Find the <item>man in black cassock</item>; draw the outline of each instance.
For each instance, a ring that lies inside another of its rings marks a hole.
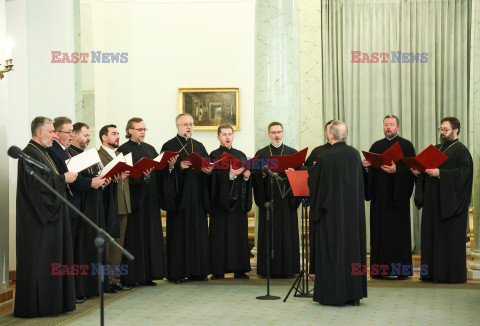
[[[78,221],[77,232],[77,238],[74,251],[75,253],[74,259],[77,264],[90,266],[90,270],[89,275],[80,275],[75,279],[76,283],[76,293],[78,298],[85,298],[94,297],[99,295],[98,282],[99,261],[97,248],[94,243],[98,233],[87,222],[82,219]],[[105,229],[105,220],[113,218],[112,206],[117,204],[111,201],[105,201],[104,198],[112,198],[115,191],[114,187],[109,185],[110,180],[102,179],[98,177],[100,168],[96,165],[81,172],[81,177],[92,179],[92,188],[82,192],[81,211],[99,227]],[[72,143],[69,147],[72,157],[81,154],[88,146],[91,139],[89,127],[84,123],[78,122],[73,125],[73,138]],[[105,275],[104,284],[104,292],[109,293],[115,293],[116,289],[109,287],[109,275]],[[106,264],[105,253],[104,251],[103,264]],[[97,186],[101,181],[101,185]],[[97,269],[93,269],[95,265]]]
[[[471,201],[473,177],[473,163],[472,158],[466,146],[461,143],[457,137],[460,132],[460,121],[454,117],[447,117],[441,120],[440,130],[441,134],[441,143],[435,146],[449,158],[436,169],[428,169],[423,173],[412,171],[417,177],[416,183],[415,202],[418,208],[423,208],[422,214],[421,237],[421,263],[425,266],[426,272],[420,279],[427,281],[453,283],[463,283],[467,281],[465,235],[468,217],[468,209]]]
[[[333,147],[328,141],[328,131],[329,127],[333,120],[329,120],[326,124],[324,129],[325,133],[325,139],[327,140],[325,144],[315,147],[307,159],[304,164],[310,172],[312,170],[314,165],[321,155]],[[315,274],[315,228],[313,223],[309,220],[309,254],[310,264],[308,270],[309,274]]]
[[[89,194],[86,199],[86,194],[104,185],[105,180],[95,176],[87,171],[82,171],[74,182],[68,186],[67,193],[67,199],[77,208],[97,223],[97,201],[90,203],[92,199]],[[77,154],[70,148],[73,140],[73,127],[71,119],[67,117],[58,117],[53,120],[53,125],[55,129],[56,139],[51,147],[47,149],[60,173],[64,173],[68,171],[65,161]],[[85,243],[85,232],[93,234],[96,234],[94,230],[88,228],[77,214],[73,211],[69,209],[72,232],[72,241],[75,264],[89,264],[93,261],[84,259],[85,255],[89,256],[96,255],[96,248],[93,243],[93,239],[90,243]],[[77,299],[77,303],[83,303],[87,297],[98,295],[98,281],[95,282],[96,276],[92,275],[90,265],[90,270],[75,276],[75,283]],[[82,228],[82,239],[77,239],[80,228]],[[93,209],[85,209],[90,207]]]
[[[311,221],[315,223],[316,235],[316,255],[314,301],[328,305],[342,305],[346,304],[359,305],[359,300],[367,296],[367,284],[365,272],[362,276],[362,267],[366,265],[366,233],[364,203],[364,188],[361,158],[357,150],[345,143],[348,133],[346,125],[339,121],[333,121],[329,130],[329,138],[332,148],[321,156],[310,173],[309,178],[311,209]]]
[[[16,232],[17,267],[17,277],[15,298],[14,317],[36,317],[56,315],[76,309],[74,275],[62,275],[62,265],[67,265],[69,271],[73,263],[73,255],[68,211],[66,205],[26,171],[26,166],[23,160],[18,161],[17,198],[16,213],[17,217]],[[50,169],[52,173],[45,173],[35,167],[29,167],[59,193],[65,195],[66,183],[71,183],[77,178],[77,173],[69,172],[60,174],[45,148],[52,146],[54,134],[54,128],[50,119],[43,117],[36,117],[31,123],[32,138],[23,151],[27,155],[40,162]]]
[[[270,257],[270,273],[272,277],[292,277],[299,272],[299,264],[300,260],[299,253],[299,234],[297,209],[301,201],[291,196],[282,198],[276,182],[273,188],[273,212],[271,221],[272,225],[272,230],[270,239],[273,253]],[[270,200],[270,175],[265,175],[261,170],[253,170],[252,180],[253,184],[255,202],[259,208],[258,227],[258,245],[257,274],[263,276],[267,276],[267,246],[266,239],[267,225],[266,216],[267,212],[264,204]],[[271,122],[268,127],[268,134],[271,140],[269,145],[257,151],[255,156],[259,155],[259,159],[265,163],[271,155],[290,155],[296,153],[296,150],[283,144],[283,127],[281,123],[277,122]],[[285,173],[281,172],[279,176],[286,178]]]
[[[209,262],[207,213],[210,212],[210,197],[208,189],[208,179],[212,171],[211,168],[203,168],[201,172],[190,168],[191,162],[182,160],[193,151],[202,157],[208,157],[208,153],[202,143],[192,139],[193,126],[193,117],[189,114],[180,114],[176,118],[177,135],[163,145],[161,151],[179,152],[179,156],[176,161],[171,161],[163,171],[163,192],[165,209],[167,213],[167,250],[168,280],[174,283],[180,283],[185,279],[204,281],[210,272]]]
[[[212,213],[210,217],[209,231],[210,235],[210,263],[212,279],[223,279],[225,273],[234,273],[234,278],[249,279],[245,273],[251,271],[248,238],[248,219],[247,214],[250,210],[252,205],[252,197],[250,171],[243,167],[236,169],[230,166],[230,170],[215,169],[212,174],[211,188],[212,204]],[[242,161],[247,160],[244,153],[232,147],[234,137],[232,125],[219,125],[217,132],[217,137],[220,142],[220,147],[210,153],[211,162],[218,161],[225,152]]]
[[[406,164],[400,161],[383,166],[379,169],[370,166],[369,161],[363,160],[365,188],[365,199],[371,201],[370,212],[370,274],[372,278],[380,278],[387,275],[396,276],[400,279],[405,279],[413,275],[412,262],[410,217],[410,198],[412,194],[415,178]],[[369,152],[382,154],[398,141],[404,157],[414,157],[416,153],[412,143],[398,135],[400,127],[398,118],[394,115],[387,115],[383,121],[383,125],[385,137],[372,145]],[[379,265],[388,265],[389,269],[380,271]]]
[[[160,208],[160,196],[159,191],[160,175],[158,171],[149,170],[144,172],[144,176],[137,179],[129,176],[129,181],[131,204],[131,213],[128,218],[125,234],[124,247],[136,258],[131,262],[124,257],[123,264],[128,264],[128,274],[121,277],[122,284],[133,286],[138,284],[150,286],[157,285],[153,280],[160,280],[167,276],[164,241]],[[126,136],[129,140],[117,149],[125,155],[132,153],[132,159],[134,164],[144,157],[152,159],[156,158],[158,154],[154,147],[144,142],[147,129],[144,122],[141,118],[132,118],[127,122],[126,131]]]

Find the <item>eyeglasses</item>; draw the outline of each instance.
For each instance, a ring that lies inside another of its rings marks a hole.
[[[145,132],[149,130],[146,128],[139,128],[137,129],[133,129],[140,132],[144,131],[142,132]]]
[[[191,126],[189,127],[192,127],[195,125],[192,123],[184,123],[182,124],[178,124],[185,127]]]
[[[64,133],[70,135],[74,134],[73,133],[73,131],[68,132],[66,131],[57,131],[55,132]]]
[[[441,133],[445,133],[453,129],[443,128],[438,128],[438,131]]]

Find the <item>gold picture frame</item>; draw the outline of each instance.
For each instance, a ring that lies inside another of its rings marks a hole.
[[[234,130],[240,130],[239,88],[178,88],[178,113],[188,113],[193,116],[194,124],[194,131],[210,130],[208,131],[217,130],[219,124],[231,124]]]

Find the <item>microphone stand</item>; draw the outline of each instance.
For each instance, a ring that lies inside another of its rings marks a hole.
[[[75,212],[88,224],[97,231],[97,237],[94,242],[98,252],[98,257],[100,265],[100,272],[98,275],[99,281],[100,303],[100,325],[104,326],[104,278],[103,257],[103,253],[107,244],[110,242],[114,244],[129,260],[133,260],[134,258],[131,254],[117,243],[114,240],[106,231],[99,227],[72,204],[63,196],[48,184],[45,180],[35,173],[31,167],[27,164],[23,164],[27,173],[32,176],[63,202],[71,209]]]

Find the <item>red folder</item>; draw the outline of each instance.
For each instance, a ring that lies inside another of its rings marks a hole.
[[[431,144],[423,151],[415,157],[405,157],[400,159],[408,165],[408,166],[414,170],[418,170],[419,172],[423,172],[427,169],[433,169],[437,168],[449,158],[437,148]]]
[[[383,165],[390,166],[392,161],[395,163],[401,158],[403,157],[403,153],[400,146],[398,142],[393,145],[382,154],[378,154],[364,151],[362,151],[366,160],[370,163],[372,167],[379,168]]]
[[[283,172],[288,169],[291,168],[295,169],[304,163],[307,155],[308,147],[300,151],[291,155],[284,155],[286,156],[279,155],[275,155],[269,156],[269,160],[268,165],[269,170],[273,172]]]
[[[111,178],[121,173],[129,171],[132,167],[128,165],[124,162],[118,162],[106,175],[101,178],[105,178],[103,179]]]
[[[285,171],[286,174],[290,184],[294,196],[297,197],[305,197],[310,195],[310,193],[308,185],[308,171],[304,170],[299,170],[301,171]]]
[[[182,161],[188,161],[191,163],[191,167],[196,170],[199,171],[204,168],[209,168],[212,164],[197,154],[198,153],[193,152],[184,158]]]
[[[160,160],[155,167],[155,170],[163,170],[167,165],[169,160],[179,154],[177,153],[179,152],[173,152],[165,151],[160,154],[160,155],[164,154],[163,155]]]
[[[254,160],[258,159],[258,155],[249,160],[243,161],[234,157],[226,152],[224,152],[221,157],[220,160],[222,161],[216,168],[223,170],[230,170],[230,165],[234,169],[238,169],[242,167],[243,167],[248,170],[252,169],[253,164]]]
[[[146,171],[150,169],[155,168],[158,163],[157,161],[144,157],[135,164],[134,165],[131,169],[130,176],[134,177],[135,178],[140,178],[143,174]]]

